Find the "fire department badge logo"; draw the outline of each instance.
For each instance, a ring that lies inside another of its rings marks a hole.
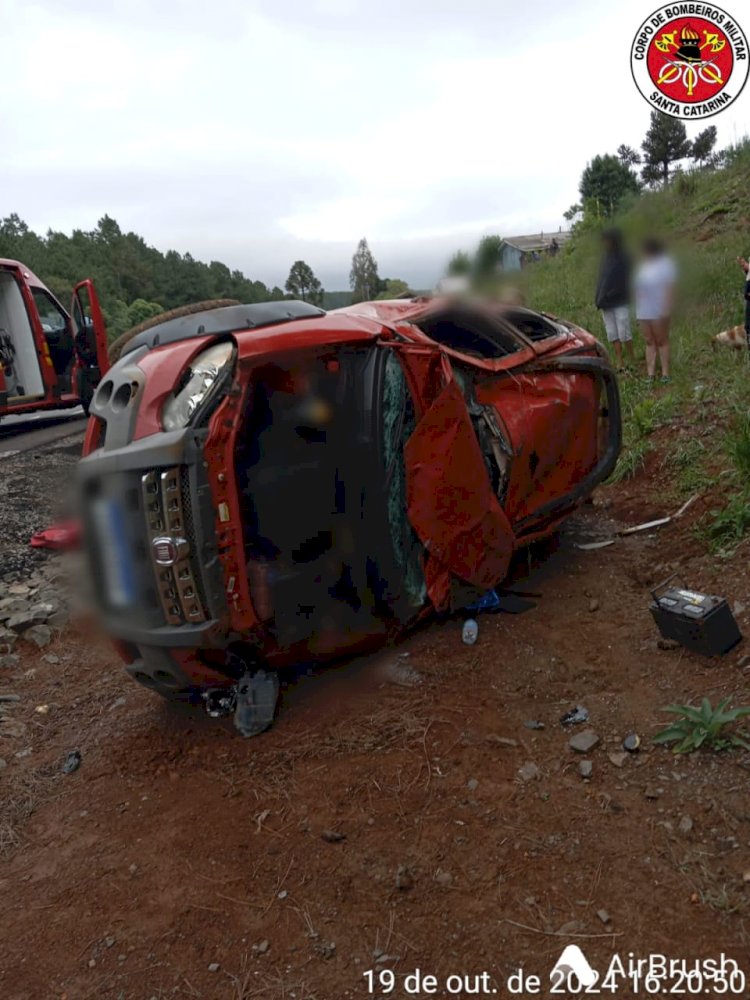
[[[636,33],[631,50],[631,67],[635,82],[641,94],[653,108],[673,117],[690,120],[710,117],[723,110],[736,100],[746,83],[750,67],[747,38],[735,19],[722,9],[705,3],[686,2],[669,4],[660,8],[646,19]]]

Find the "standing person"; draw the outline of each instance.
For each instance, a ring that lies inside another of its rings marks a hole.
[[[738,261],[745,274],[744,296],[745,302],[745,330],[748,349],[750,350],[750,265],[746,259],[739,257]]]
[[[634,357],[630,319],[630,294],[631,262],[623,247],[622,234],[618,229],[609,229],[602,233],[603,252],[595,296],[596,307],[601,311],[608,340],[613,346],[619,371],[623,371],[623,348],[627,354],[628,360],[632,361]]]
[[[649,237],[642,243],[642,259],[635,275],[636,318],[640,323],[646,346],[647,377],[651,382],[655,378],[657,356],[661,367],[661,383],[670,382],[670,346],[669,337],[671,318],[674,302],[674,291],[677,275],[676,266],[672,258],[668,255],[664,246],[657,238]]]

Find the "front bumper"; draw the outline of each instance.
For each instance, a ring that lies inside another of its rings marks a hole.
[[[224,645],[228,612],[214,526],[214,507],[203,452],[207,431],[189,429],[157,434],[110,449],[98,449],[80,461],[79,474],[85,542],[97,603],[107,631],[116,639],[139,646],[196,649]]]

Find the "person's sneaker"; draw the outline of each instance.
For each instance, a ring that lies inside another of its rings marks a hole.
[[[671,382],[671,377],[667,375],[662,375],[661,379],[660,380],[661,384],[670,384]]]

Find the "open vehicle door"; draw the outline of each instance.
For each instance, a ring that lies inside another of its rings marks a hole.
[[[87,413],[95,388],[109,367],[106,328],[99,302],[93,283],[89,278],[74,286],[71,313],[75,322],[76,388],[85,412]]]

